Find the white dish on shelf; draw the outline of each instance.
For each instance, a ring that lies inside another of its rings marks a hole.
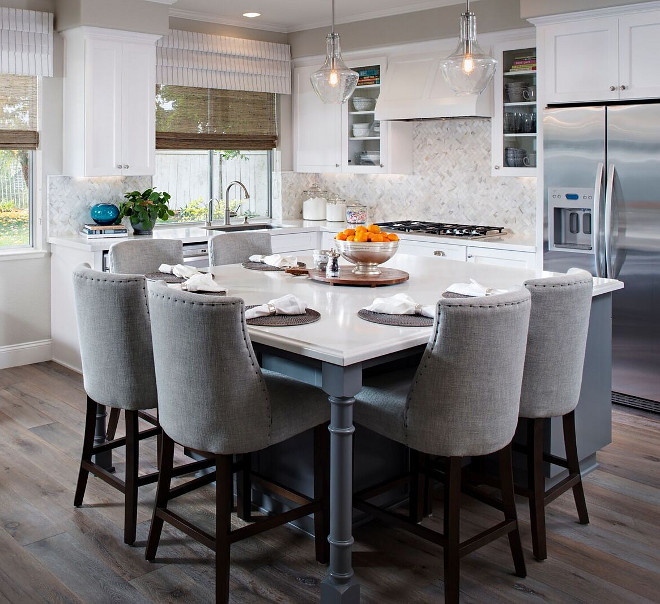
[[[353,106],[356,111],[372,111],[375,107],[376,99],[369,97],[353,96],[352,99]]]
[[[369,136],[372,125],[371,123],[361,123],[357,124],[352,124],[352,132],[354,137],[364,137]]]

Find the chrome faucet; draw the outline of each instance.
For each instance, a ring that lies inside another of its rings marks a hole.
[[[208,227],[212,226],[214,207],[215,198],[210,198],[209,202],[208,203],[208,210],[206,223],[205,223],[207,227]]]
[[[232,186],[237,185],[241,187],[245,195],[246,200],[250,198],[249,194],[245,186],[242,182],[238,181],[232,181],[228,186],[226,190],[225,197],[224,221],[224,225],[229,225],[230,223],[229,195],[230,190]]]

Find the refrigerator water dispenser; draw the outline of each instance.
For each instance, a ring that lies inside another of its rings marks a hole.
[[[577,252],[592,252],[592,246],[593,189],[583,188],[564,188],[550,187],[548,191],[548,246],[550,250],[561,250]]]

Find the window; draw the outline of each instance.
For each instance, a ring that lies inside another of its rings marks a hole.
[[[1,74],[0,79],[0,249],[27,247],[32,246],[33,236],[32,219],[33,211],[32,178],[33,150],[37,148],[39,138],[37,130],[37,104],[38,82],[36,77]]]
[[[250,193],[250,199],[239,199],[239,188],[233,188],[230,203],[231,215],[270,216],[272,191],[272,150],[277,141],[276,128],[276,95],[270,93],[159,85],[156,92],[156,171],[153,182],[158,189],[168,191],[172,196],[170,204],[176,213],[174,220],[182,223],[206,220],[209,199],[217,200],[214,206],[214,220],[224,216],[224,194],[229,183],[236,180],[243,182]]]

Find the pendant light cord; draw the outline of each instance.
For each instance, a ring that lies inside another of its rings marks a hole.
[[[331,4],[332,8],[332,12],[331,13],[332,17],[331,28],[331,33],[334,33],[335,13],[335,4],[334,0],[332,0]]]

